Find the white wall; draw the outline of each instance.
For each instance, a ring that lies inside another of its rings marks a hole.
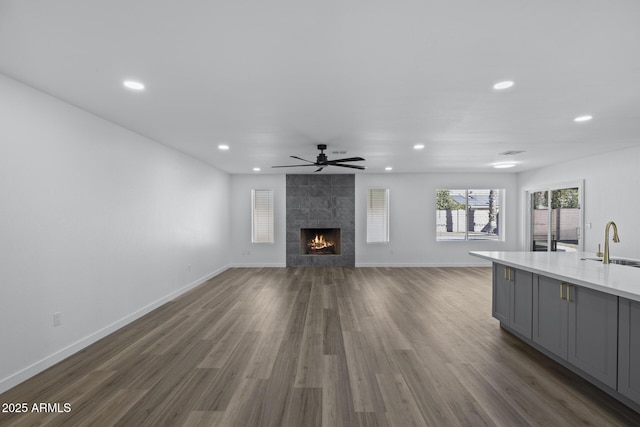
[[[0,392],[9,388],[223,270],[229,266],[229,176],[186,155],[142,137],[0,75],[0,295]],[[62,325],[53,327],[53,313],[61,313]]]
[[[356,174],[356,266],[455,266],[488,265],[483,261],[468,255],[469,250],[515,250],[517,242],[517,179],[514,173],[458,174]],[[505,188],[505,199],[502,212],[505,227],[504,232],[505,242],[482,241],[466,242],[436,242],[436,212],[435,208],[436,190],[448,188]],[[368,188],[390,188],[390,242],[386,244],[366,244],[366,202]]]
[[[277,267],[285,267],[286,260],[286,175],[282,174],[276,175],[255,175],[232,175],[230,179],[230,208],[233,213],[231,220],[231,232],[232,240],[230,253],[233,266],[240,267],[258,266]],[[274,244],[269,244],[251,242],[251,189],[274,189]]]
[[[592,223],[592,229],[586,229],[584,236],[585,242],[584,251],[596,254],[598,244],[604,244],[604,230],[607,222],[613,219],[618,227],[621,243],[609,243],[612,256],[616,256],[640,259],[640,199],[639,195],[640,181],[640,147],[633,148],[575,160],[519,174],[518,185],[521,196],[519,223],[519,230],[523,230],[519,237],[519,247],[524,248],[524,232],[525,228],[524,217],[526,207],[523,194],[527,189],[542,188],[559,184],[584,180],[584,191],[585,195],[583,203],[585,224]]]

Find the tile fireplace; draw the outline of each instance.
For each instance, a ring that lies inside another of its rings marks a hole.
[[[351,174],[323,174],[286,174],[286,266],[355,266],[355,176]]]

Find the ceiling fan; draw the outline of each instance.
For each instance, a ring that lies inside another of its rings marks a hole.
[[[289,156],[295,159],[307,162],[308,164],[291,165],[273,166],[271,168],[293,167],[310,166],[315,166],[319,168],[314,172],[319,172],[328,166],[336,166],[364,170],[365,166],[342,164],[345,162],[364,161],[365,159],[361,157],[355,157],[332,160],[329,160],[323,151],[327,148],[326,144],[318,144],[317,147],[320,153],[317,157],[316,162],[309,161],[296,156]]]

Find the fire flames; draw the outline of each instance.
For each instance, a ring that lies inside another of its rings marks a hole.
[[[325,240],[323,235],[318,235],[316,234],[315,238],[311,240],[310,245],[311,250],[319,250],[332,247],[335,243],[328,241]]]

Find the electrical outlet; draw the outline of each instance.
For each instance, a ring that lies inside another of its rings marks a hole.
[[[53,326],[56,327],[61,325],[61,313],[59,312],[53,314]]]

